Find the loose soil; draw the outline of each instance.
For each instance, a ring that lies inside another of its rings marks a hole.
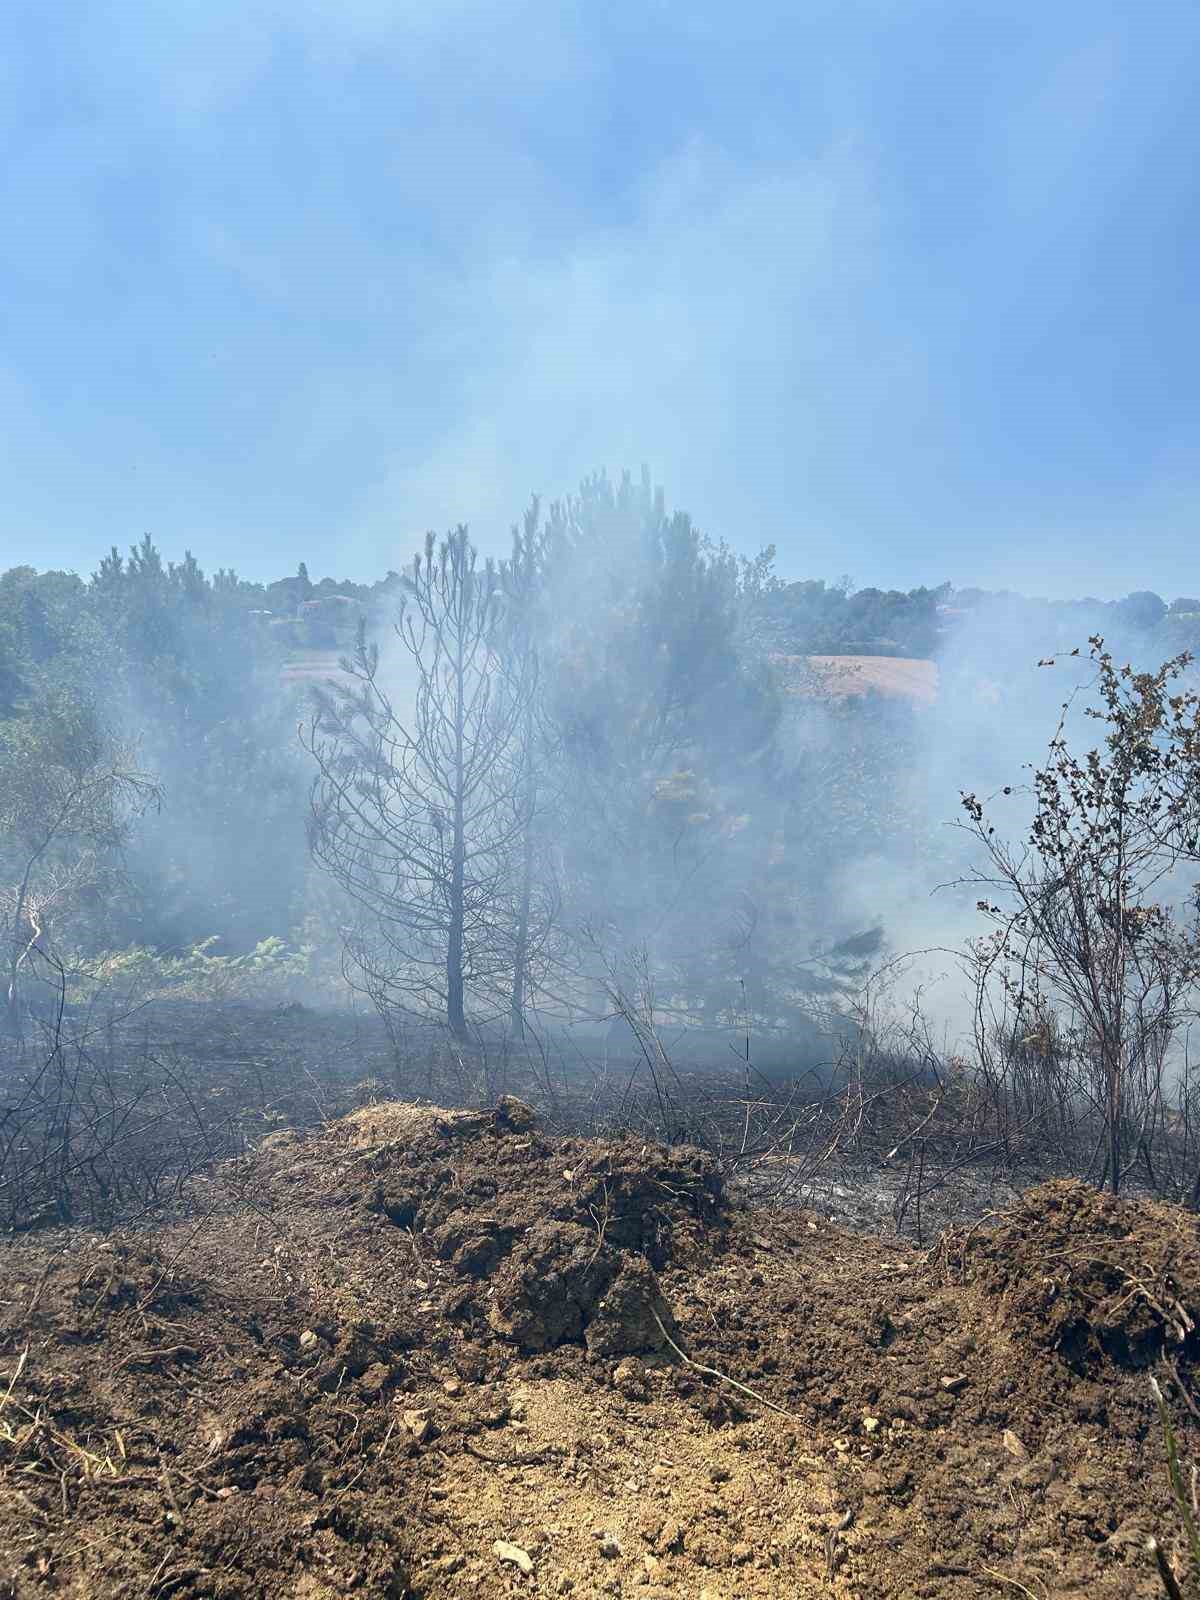
[[[518,1101],[485,1113],[396,1104],[370,1107],[314,1133],[278,1133],[198,1186],[195,1216],[152,1232],[25,1239],[0,1253],[0,1595],[202,1600],[532,1596],[769,1597],[1158,1596],[1162,1591],[1145,1543],[1155,1533],[1181,1572],[1183,1554],[1149,1377],[1160,1379],[1187,1459],[1200,1453],[1196,1323],[1200,1316],[1200,1229],[1194,1216],[1165,1206],[1109,1199],[1068,1181],[1040,1185],[1000,1214],[945,1234],[926,1252],[850,1231],[812,1212],[771,1212],[733,1203],[706,1155],[634,1142],[547,1138]]]

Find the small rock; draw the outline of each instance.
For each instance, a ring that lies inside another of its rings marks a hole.
[[[863,1421],[863,1426],[864,1432],[871,1434],[875,1433],[880,1427],[880,1418],[872,1416],[864,1416]]]
[[[602,1557],[613,1559],[620,1557],[622,1553],[622,1547],[618,1539],[612,1533],[606,1532],[601,1538],[599,1544],[599,1552]]]
[[[311,1329],[306,1329],[299,1335],[299,1344],[302,1349],[311,1349],[317,1345],[318,1341],[318,1335]]]
[[[498,1559],[502,1562],[513,1564],[526,1576],[531,1575],[534,1569],[533,1562],[528,1553],[521,1548],[507,1541],[498,1539],[494,1542],[493,1549]]]
[[[967,1385],[969,1379],[966,1373],[954,1376],[944,1376],[941,1380],[941,1389],[954,1394]]]
[[[429,1439],[433,1430],[431,1420],[428,1411],[414,1409],[404,1411],[402,1421],[405,1428],[416,1442],[422,1443]]]
[[[648,1553],[643,1556],[643,1566],[646,1573],[649,1577],[653,1577],[658,1571],[661,1565],[660,1560],[653,1554]]]
[[[732,1547],[731,1558],[734,1565],[744,1565],[752,1559],[753,1550],[750,1544],[743,1542],[739,1542]]]
[[[710,1481],[714,1484],[722,1484],[730,1481],[732,1474],[729,1468],[718,1464],[710,1466],[708,1474]]]
[[[646,1398],[647,1390],[645,1368],[642,1362],[635,1358],[626,1358],[620,1362],[613,1372],[613,1381],[618,1390],[628,1399]]]
[[[459,1395],[462,1391],[462,1384],[456,1378],[450,1378],[443,1383],[443,1389],[446,1394],[450,1396],[454,1396]]]
[[[555,1592],[559,1594],[566,1594],[571,1592],[574,1587],[574,1579],[565,1573],[560,1573],[555,1582]]]
[[[1023,1443],[1013,1431],[1005,1429],[1003,1436],[1003,1445],[1006,1451],[1016,1459],[1022,1461],[1027,1460],[1029,1452]]]

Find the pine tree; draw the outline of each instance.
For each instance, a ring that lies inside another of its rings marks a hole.
[[[414,686],[402,704],[389,691],[376,644],[368,645],[363,627],[351,665],[354,686],[318,693],[318,710],[302,736],[318,767],[312,793],[310,843],[315,858],[362,907],[367,920],[351,951],[374,1003],[380,1008],[437,1009],[455,1037],[467,1037],[469,1000],[494,1008],[499,990],[512,987],[514,880],[525,834],[528,781],[521,738],[534,681],[528,669],[510,670],[497,649],[501,605],[498,574],[489,562],[482,569],[462,525],[436,546],[432,533],[404,579],[404,607],[395,629],[403,657],[398,676]]]

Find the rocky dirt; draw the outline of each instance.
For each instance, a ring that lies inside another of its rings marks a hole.
[[[1188,1581],[1148,1376],[1160,1378],[1188,1458],[1200,1453],[1196,1322],[1200,1315],[1200,1226],[1187,1212],[1099,1196],[1075,1183],[1045,1183],[996,1216],[944,1235],[927,1251],[849,1231],[815,1213],[756,1210],[733,1204],[705,1155],[632,1142],[545,1138],[519,1102],[481,1114],[402,1105],[373,1106],[313,1134],[279,1133],[199,1187],[196,1215],[162,1230],[97,1239],[76,1233],[11,1244],[0,1255],[0,1596],[328,1600],[341,1596],[812,1597],[1086,1596],[1101,1600],[1162,1594],[1145,1540],[1157,1534]]]

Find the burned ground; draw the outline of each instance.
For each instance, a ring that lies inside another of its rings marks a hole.
[[[100,1239],[69,1232],[10,1244],[0,1259],[0,1547],[9,1596],[237,1597],[592,1595],[936,1597],[1081,1594],[1100,1600],[1161,1593],[1144,1542],[1154,1532],[1181,1556],[1149,1374],[1163,1382],[1188,1456],[1200,1446],[1200,1420],[1191,1409],[1200,1311],[1200,1236],[1195,1217],[1170,1207],[1112,1200],[1072,1183],[1043,1184],[996,1218],[948,1233],[926,1252],[846,1231],[812,1212],[755,1210],[732,1204],[706,1155],[633,1141],[550,1138],[511,1100],[489,1114],[400,1105],[370,1107],[315,1133],[280,1133],[196,1186],[194,1216],[161,1229]]]

